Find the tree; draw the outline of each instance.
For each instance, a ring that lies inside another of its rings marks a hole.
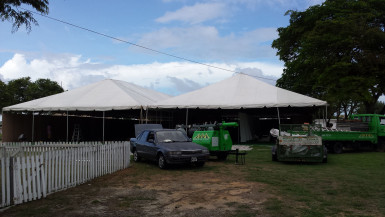
[[[44,97],[63,92],[63,88],[56,82],[48,79],[39,79],[32,83],[30,77],[21,78],[9,81],[7,85],[0,81],[0,89],[1,93],[6,93],[0,95],[0,97],[4,97],[5,101],[0,103],[0,110],[4,107],[25,102],[28,101]],[[2,87],[5,86],[5,88]]]
[[[0,109],[1,109],[6,106],[9,105],[10,105],[10,96],[7,89],[7,85],[2,81],[0,79]]]
[[[28,98],[27,90],[28,88],[32,83],[30,79],[30,77],[24,77],[22,78],[21,78],[9,81],[7,87],[8,92],[10,95],[11,96],[10,105],[17,104],[30,100],[29,96]]]
[[[277,53],[285,63],[285,68],[282,76],[277,82],[277,86],[307,95],[325,100],[335,108],[334,112],[343,111],[347,115],[358,108],[360,104],[364,105],[367,113],[373,113],[376,103],[381,95],[385,93],[385,36],[385,0],[327,0],[321,5],[313,6],[302,12],[296,11],[289,11],[285,14],[290,16],[290,26],[278,29],[279,38],[273,41],[272,47],[278,49]]]
[[[28,86],[28,87],[26,91],[27,100],[31,100],[41,98],[47,96],[52,95],[63,92],[64,91],[62,87],[56,82],[48,79],[39,79],[32,83]]]
[[[49,4],[48,0],[0,0],[0,16],[2,21],[9,21],[13,23],[12,32],[16,32],[20,27],[20,26],[25,25],[28,32],[32,31],[31,30],[31,23],[38,25],[38,23],[33,17],[33,13],[20,7],[23,5],[30,6],[42,14],[48,14],[49,10],[48,5]]]
[[[385,112],[385,102],[379,101],[375,104],[375,107],[374,114],[384,114]],[[365,113],[366,109],[364,105],[361,105],[363,106],[359,108],[357,112],[358,113]]]

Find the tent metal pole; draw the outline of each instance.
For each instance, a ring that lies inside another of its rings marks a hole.
[[[322,111],[322,119],[324,123],[323,126],[327,127],[326,124],[326,120],[325,111],[326,110]],[[326,108],[326,107],[325,106],[325,108]]]
[[[147,125],[148,117],[148,110],[149,108],[147,106],[146,111],[146,116],[145,120],[146,118],[145,122]]]
[[[34,113],[32,110],[32,132],[31,141],[33,144],[34,140],[34,121],[35,123],[34,117]]]
[[[238,134],[238,144],[242,143],[240,142],[241,140],[241,123],[239,120]],[[238,116],[239,118],[239,113]]]
[[[327,103],[325,107],[326,108],[325,111],[325,126],[327,126],[327,120],[326,122],[327,118]]]
[[[103,111],[103,143],[104,145],[105,137],[105,111]]]
[[[281,125],[280,120],[280,118],[279,107],[277,107],[278,120],[279,126]]]
[[[188,108],[186,108],[186,125],[185,123],[186,128],[186,132],[187,132],[188,124]]]
[[[143,124],[142,116],[143,108],[141,105],[140,116],[140,124]]]
[[[66,125],[66,141],[68,144],[69,134],[69,113],[67,109]]]

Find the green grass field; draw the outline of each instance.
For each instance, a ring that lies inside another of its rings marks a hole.
[[[247,154],[247,165],[242,168],[247,176],[247,180],[264,183],[269,186],[269,191],[278,197],[268,200],[265,205],[267,210],[274,216],[385,216],[385,152],[371,152],[336,154],[329,154],[327,164],[319,163],[315,164],[271,162],[271,157],[270,146],[266,145],[253,145],[254,149]]]

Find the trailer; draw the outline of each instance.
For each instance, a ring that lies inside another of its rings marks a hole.
[[[337,122],[337,125],[336,129],[324,129],[321,135],[318,131],[314,133],[322,137],[322,140],[328,150],[337,154],[342,153],[344,149],[365,150],[370,150],[385,151],[385,115],[373,114],[359,114],[355,115],[352,115],[349,119]]]
[[[322,137],[313,133],[317,131],[320,134],[322,134],[322,129],[320,125],[298,124],[281,124],[279,130],[273,129],[270,132],[273,137],[276,137],[276,144],[272,148],[272,161],[299,162],[320,162],[327,163],[327,150],[322,141]]]

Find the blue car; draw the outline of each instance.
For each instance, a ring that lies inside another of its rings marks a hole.
[[[151,130],[144,130],[135,138],[130,138],[131,149],[134,161],[138,163],[142,158],[155,161],[161,169],[165,169],[172,164],[193,164],[201,168],[209,158],[209,150],[205,147],[192,142],[183,131],[171,129],[155,129]]]

